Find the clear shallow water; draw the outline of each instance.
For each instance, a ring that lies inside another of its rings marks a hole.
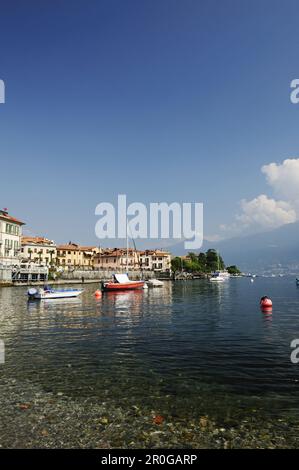
[[[235,419],[255,409],[269,417],[290,416],[296,420],[299,416],[299,365],[290,363],[291,341],[299,336],[299,290],[291,278],[257,278],[253,284],[246,278],[238,278],[219,285],[200,280],[169,282],[161,289],[122,293],[105,293],[100,301],[92,297],[97,285],[86,285],[81,299],[26,303],[26,288],[0,288],[0,338],[6,342],[6,364],[0,366],[1,378],[8,377],[32,382],[47,392],[62,393],[75,398],[92,397],[124,406],[134,403],[152,409],[159,408],[163,414],[170,413],[178,417],[208,414],[218,419],[226,418]],[[259,309],[259,298],[263,295],[271,296],[274,304],[273,315],[264,315]]]

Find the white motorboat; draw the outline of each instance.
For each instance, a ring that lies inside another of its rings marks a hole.
[[[225,279],[229,279],[230,277],[230,273],[228,271],[224,270],[219,270],[214,273],[215,274],[216,274],[224,278]]]
[[[218,273],[214,273],[214,275],[213,273],[209,280],[212,282],[225,282],[227,278],[222,276],[222,275]]]
[[[147,281],[148,288],[149,287],[163,287],[164,283],[161,281],[157,279],[151,279]]]
[[[55,299],[72,298],[77,297],[84,291],[81,289],[56,289],[48,288],[49,287],[42,289],[30,288],[27,293],[30,300],[48,300]]]
[[[215,282],[223,282],[228,279],[229,279],[230,275],[227,270],[220,270],[220,263],[219,254],[217,251],[217,256],[218,270],[212,273],[211,278],[210,276],[210,281]]]

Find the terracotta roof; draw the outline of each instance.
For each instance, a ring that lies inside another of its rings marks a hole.
[[[13,222],[20,225],[25,225],[25,223],[9,215],[6,211],[1,211],[0,209],[0,219],[1,219],[5,220],[9,222]]]
[[[83,251],[91,251],[96,250],[99,248],[95,246],[80,246],[80,250]]]
[[[23,245],[30,244],[35,244],[39,245],[43,244],[48,245],[54,245],[54,242],[44,237],[33,237],[23,236],[21,240],[21,242]]]
[[[126,256],[126,252],[127,252],[126,248],[116,248],[114,249],[108,249],[103,252],[98,254],[98,258],[105,257],[115,257]],[[135,253],[135,250],[131,248],[129,248],[128,251],[128,255],[131,256]]]
[[[80,246],[76,244],[72,243],[64,245],[57,245],[57,249],[60,250],[64,250],[68,251],[66,250],[76,251],[80,251]]]
[[[69,244],[62,245],[58,245],[57,248],[58,250],[62,250],[81,251],[91,251],[96,249],[99,247],[93,246],[81,246],[77,244],[73,243],[69,243]]]
[[[144,256],[156,256],[163,257],[170,256],[170,253],[165,251],[159,250],[146,250],[139,253]]]

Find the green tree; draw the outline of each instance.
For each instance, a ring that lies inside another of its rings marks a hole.
[[[203,253],[199,253],[198,256],[199,271],[204,272],[206,272],[207,263],[206,254],[202,252]]]
[[[176,257],[171,260],[171,266],[172,270],[174,273],[181,270],[182,268],[182,261],[180,257]]]
[[[184,269],[189,272],[198,272],[199,270],[199,265],[197,259],[195,261],[189,260],[185,261],[184,264]]]
[[[188,258],[189,257],[191,262],[197,263],[198,261],[198,257],[195,253],[191,252],[189,252],[188,254]]]
[[[231,265],[233,266],[229,266],[228,265],[227,270],[231,275],[233,275],[241,274],[241,272],[236,265]]]
[[[206,263],[207,271],[210,272],[225,269],[225,265],[223,260],[219,253],[214,249],[209,249],[206,253]]]

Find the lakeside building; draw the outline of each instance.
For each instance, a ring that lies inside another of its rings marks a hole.
[[[107,248],[98,253],[95,258],[94,265],[95,269],[100,269],[113,270],[115,271],[120,270],[122,271],[126,269],[127,265],[127,248],[115,248],[111,249]],[[128,250],[128,268],[131,270],[136,270],[140,269],[139,251],[137,252],[130,247]]]
[[[35,237],[23,236],[21,240],[21,254],[22,262],[27,262],[37,264],[41,266],[54,266],[56,263],[57,254],[57,250],[55,242],[44,237]]]
[[[167,272],[171,270],[171,255],[169,252],[162,250],[146,250],[140,252],[139,256],[141,269],[146,270],[156,271]]]
[[[95,267],[95,263],[96,255],[98,255],[101,251],[102,250],[98,247],[92,246],[80,246],[80,249],[82,253],[82,266],[86,269],[94,269]]]
[[[95,258],[97,254],[101,251],[100,248],[93,246],[81,246],[75,243],[69,242],[68,244],[62,245],[57,245],[57,266],[60,267],[70,269],[78,268],[89,269],[93,269],[95,264]]]
[[[170,253],[162,250],[153,250],[137,251],[129,247],[128,252],[128,268],[131,270],[139,270],[139,269],[151,271],[157,271],[166,272],[171,270],[171,257]],[[127,266],[127,250],[124,248],[114,248],[112,249],[104,249],[96,256],[94,265],[95,269],[125,270]]]
[[[23,222],[10,215],[6,209],[2,209],[4,210],[0,210],[0,264],[4,266],[16,266],[20,265],[21,258],[20,254],[21,246],[22,226],[26,224]]]

